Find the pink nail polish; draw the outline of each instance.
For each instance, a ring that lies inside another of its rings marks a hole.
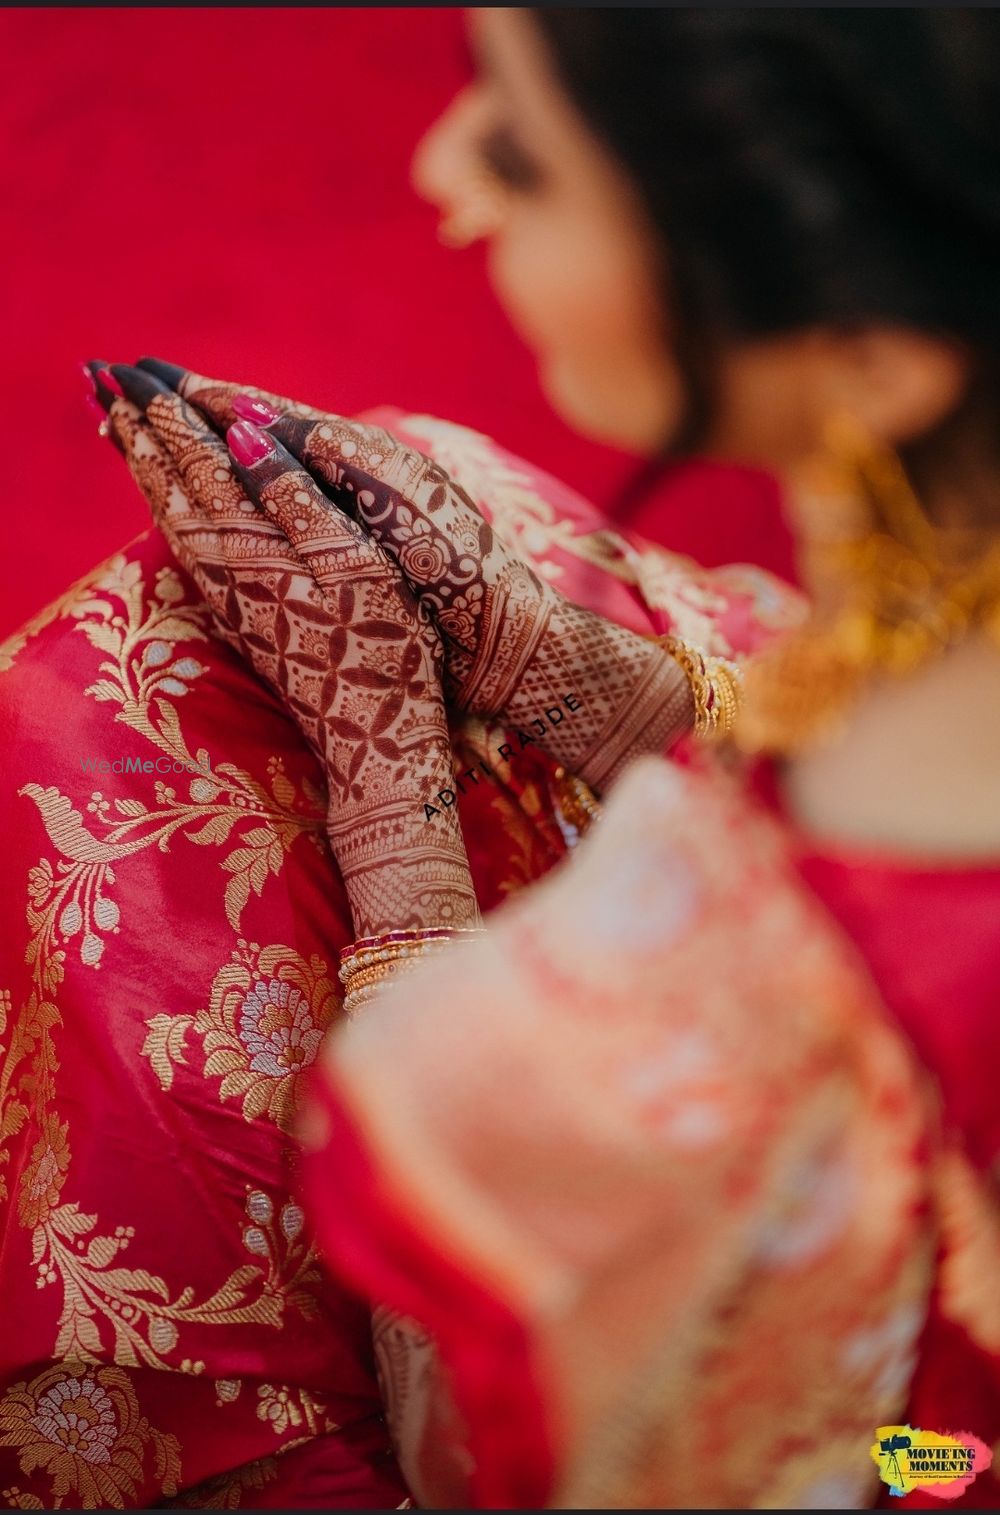
[[[227,432],[227,442],[233,457],[240,466],[248,468],[255,465],[274,452],[274,442],[260,428],[251,421],[241,420],[230,426]]]
[[[245,394],[238,394],[233,401],[233,410],[238,416],[247,421],[254,422],[262,426],[269,425],[279,419],[280,413],[265,401]]]
[[[118,396],[123,396],[124,392],[121,385],[110,369],[106,367],[100,370],[99,375],[100,381],[104,388]]]
[[[87,394],[92,396],[96,393],[94,377],[87,363],[81,360],[77,366],[82,379],[84,383]]]

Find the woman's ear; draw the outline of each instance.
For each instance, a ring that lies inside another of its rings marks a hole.
[[[830,408],[849,411],[871,434],[893,447],[902,445],[935,428],[961,403],[969,382],[971,363],[968,353],[954,342],[905,327],[875,327],[831,338],[831,383]]]

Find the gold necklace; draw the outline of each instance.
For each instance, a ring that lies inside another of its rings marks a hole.
[[[925,516],[898,456],[862,433],[855,423],[840,416],[827,427],[825,452],[803,546],[806,581],[815,588],[816,609],[804,627],[766,649],[746,666],[744,701],[735,736],[743,750],[795,754],[834,737],[861,691],[878,675],[903,678],[977,629],[984,629],[1000,643],[1000,539],[981,531],[937,527]]]

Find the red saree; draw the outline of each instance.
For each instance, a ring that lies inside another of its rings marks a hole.
[[[291,720],[208,625],[206,612],[154,533],[147,533],[0,648],[4,931],[0,954],[0,1495],[13,1507],[396,1507],[407,1495],[389,1446],[373,1367],[368,1305],[322,1272],[295,1190],[297,1150],[291,1131],[301,1078],[340,1011],[335,958],[351,934],[342,887],[322,839],[321,774]],[[748,643],[786,613],[783,598],[752,570],[698,579],[679,561],[610,537],[576,496],[471,434],[424,418],[409,418],[410,437],[502,505],[504,532],[573,595],[641,628],[651,623],[634,580],[648,579],[659,625],[687,616],[692,636],[719,623],[719,636]],[[499,779],[465,792],[461,811],[479,898],[486,909],[547,870],[566,848],[548,793],[549,765],[529,748],[508,771],[488,752]],[[500,735],[471,724],[454,734],[460,770]],[[397,427],[399,415],[381,412],[371,418]]]
[[[972,1430],[990,1445],[1000,1445],[1000,1199],[1000,1109],[994,1092],[1000,1061],[1000,868],[917,867],[884,857],[821,853],[798,835],[795,842],[801,876],[861,950],[887,1007],[910,1039],[939,1089],[951,1149],[943,1170],[940,1201],[949,1244],[944,1247],[905,1418],[916,1427]],[[954,1502],[970,1508],[998,1508],[1000,1485],[995,1464]],[[940,1507],[940,1501],[913,1493],[891,1506]]]
[[[565,871],[494,917],[491,941],[392,990],[334,1042],[325,1082],[317,1082],[307,1189],[328,1256],[348,1280],[434,1331],[449,1375],[450,1421],[462,1427],[468,1455],[446,1466],[426,1435],[405,1463],[425,1502],[513,1506],[845,1507],[872,1504],[880,1494],[870,1450],[878,1426],[897,1422],[994,1441],[1000,1429],[1000,1228],[989,1170],[1000,1152],[991,1080],[1000,1046],[1000,960],[995,926],[1000,870],[913,870],[871,860],[811,856],[798,835],[710,767],[669,796],[630,795],[581,851],[577,882]],[[993,1508],[1000,1486],[984,1472],[956,1502]],[[629,890],[638,859],[659,844],[661,871],[647,870],[646,895]],[[700,1039],[713,1032],[729,1057],[710,1057]],[[912,1042],[930,1078],[918,1077],[907,1045]],[[609,941],[606,914],[622,933]],[[347,1188],[357,1204],[333,1202]]]

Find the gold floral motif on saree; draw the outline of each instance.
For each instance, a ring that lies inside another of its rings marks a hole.
[[[60,858],[55,867],[45,858],[30,874],[29,930],[45,944],[45,956],[62,962],[62,945],[76,940],[82,963],[96,967],[104,953],[104,935],[119,930],[120,912],[106,891],[115,881],[115,864],[152,846],[165,850],[178,831],[195,844],[221,846],[232,838],[239,842],[220,862],[230,876],[223,893],[227,918],[236,930],[251,893],[259,897],[268,878],[279,873],[288,850],[303,832],[318,842],[325,806],[314,792],[300,798],[278,759],[270,763],[270,792],[234,763],[211,764],[206,748],[192,754],[184,738],[174,701],[186,695],[205,667],[187,652],[177,656],[177,643],[206,640],[204,607],[183,603],[184,590],[177,573],[166,567],[156,574],[151,597],[145,601],[141,564],[117,556],[93,584],[91,596],[68,610],[93,647],[103,655],[97,680],[84,691],[94,699],[120,705],[115,719],[147,740],[156,751],[186,772],[197,769],[183,798],[172,785],[156,780],[154,807],[132,796],[111,801],[95,790],[87,806],[90,823],[58,789],[29,783],[21,792],[33,800]]]
[[[179,1446],[175,1437],[158,1432],[141,1413],[129,1375],[116,1366],[95,1367],[70,1359],[47,1369],[29,1383],[16,1383],[0,1402],[0,1446],[16,1448],[24,1475],[43,1469],[52,1479],[53,1507],[60,1507],[69,1495],[69,1508],[120,1508],[134,1504],[151,1463],[153,1478],[162,1495],[176,1495],[180,1473]],[[18,1503],[16,1489],[9,1493],[10,1503]]]
[[[9,996],[0,1002],[0,1200],[9,1196],[3,1168],[10,1162],[10,1142],[29,1118],[38,1133],[18,1185],[17,1210],[20,1223],[32,1232],[32,1258],[39,1288],[60,1284],[63,1298],[52,1354],[62,1360],[165,1368],[169,1356],[181,1372],[201,1373],[204,1363],[175,1355],[185,1323],[279,1327],[288,1304],[310,1311],[309,1288],[317,1279],[309,1250],[301,1238],[301,1210],[289,1203],[281,1207],[276,1229],[260,1216],[272,1200],[256,1192],[242,1241],[255,1260],[239,1266],[202,1300],[189,1284],[174,1288],[146,1267],[124,1268],[120,1260],[136,1237],[132,1225],[101,1226],[99,1216],[62,1197],[71,1166],[70,1126],[56,1111],[56,1036],[63,1024],[56,998],[64,977],[67,946],[77,940],[82,965],[98,968],[108,936],[120,930],[120,911],[106,890],[115,883],[115,864],[154,845],[164,850],[178,831],[196,844],[221,846],[239,826],[239,845],[224,858],[226,915],[235,926],[251,892],[259,895],[297,836],[318,831],[322,811],[316,795],[308,795],[306,810],[280,764],[271,762],[270,793],[239,767],[227,763],[190,782],[187,800],[159,782],[153,809],[134,799],[91,798],[92,830],[69,799],[53,788],[26,785],[59,857],[42,859],[29,873],[26,960],[32,971],[32,989],[18,1017],[9,1014]],[[73,617],[91,645],[104,656],[87,695],[122,706],[116,717],[171,760],[207,768],[208,752],[188,750],[173,701],[185,695],[204,667],[176,644],[206,639],[204,607],[185,604],[183,583],[170,567],[157,571],[150,597],[145,599],[142,564],[119,554],[61,603],[58,613]],[[333,1013],[332,990],[319,960],[307,965],[286,949],[270,948],[261,957],[277,985],[276,1004],[259,992],[242,1017],[254,1051],[269,1068],[314,1054],[312,1037]],[[276,1120],[290,1103],[290,1080],[260,1075]],[[225,1012],[214,1035],[227,1036]]]
[[[170,1507],[186,1509],[202,1509],[233,1510],[241,1508],[245,1494],[254,1494],[278,1478],[278,1463],[276,1457],[263,1457],[225,1474],[206,1480],[193,1489],[187,1491],[176,1499],[164,1502]]]
[[[240,939],[230,961],[215,974],[208,1007],[193,1016],[161,1013],[146,1022],[149,1031],[142,1048],[165,1091],[171,1089],[176,1065],[187,1063],[186,1037],[189,1030],[202,1039],[205,1057],[202,1073],[206,1079],[220,1079],[219,1100],[241,1099],[244,1119],[270,1118],[283,1130],[290,1130],[298,1075],[315,1061],[325,1032],[341,1008],[326,964],[316,955],[307,962],[290,947],[276,945],[265,947]]]
[[[324,1402],[304,1388],[264,1384],[257,1389],[257,1418],[270,1426],[276,1435],[282,1435],[290,1428],[304,1430],[303,1441],[314,1436],[337,1431],[338,1426],[327,1414],[327,1408]],[[285,1452],[297,1443],[285,1443]]]

